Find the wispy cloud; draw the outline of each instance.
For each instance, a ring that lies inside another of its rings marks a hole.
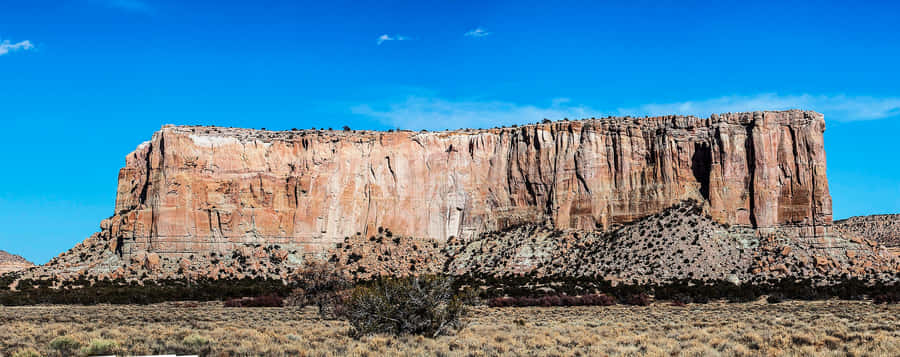
[[[380,45],[387,41],[405,41],[410,39],[409,37],[400,35],[396,35],[392,36],[387,34],[380,35],[377,39],[376,44]]]
[[[586,107],[570,105],[568,100],[562,98],[554,100],[549,106],[525,105],[500,101],[458,100],[452,100],[423,96],[408,96],[402,101],[381,106],[359,105],[351,108],[352,113],[368,116],[379,120],[386,124],[403,129],[425,129],[436,130],[466,128],[484,128],[540,121],[544,118],[559,119],[566,117],[571,118],[582,118],[593,111]]]
[[[110,7],[111,7],[131,12],[142,13],[153,13],[153,8],[149,4],[142,0],[100,0]]]
[[[20,50],[30,50],[34,48],[34,45],[28,40],[23,41],[16,43],[12,43],[8,40],[0,41],[0,56],[8,54],[8,53]]]
[[[474,37],[478,38],[479,37],[483,37],[487,36],[491,34],[491,32],[489,32],[480,27],[479,27],[465,33],[464,36],[469,37]]]
[[[533,123],[545,118],[556,120],[564,118],[577,119],[589,117],[604,117],[609,114],[637,116],[679,114],[706,117],[714,113],[794,109],[816,110],[825,114],[828,120],[845,121],[872,120],[900,116],[900,98],[888,97],[872,97],[837,95],[832,96],[803,94],[793,95],[762,94],[751,96],[728,96],[703,100],[666,103],[652,103],[629,108],[598,110],[588,105],[575,103],[567,98],[551,98],[546,105],[524,104],[493,100],[469,99],[457,100],[442,98],[427,94],[405,96],[402,100],[375,104],[358,105],[351,108],[352,113],[370,117],[392,126],[404,129],[424,129],[437,130],[461,128],[486,128],[505,125]]]
[[[705,100],[647,104],[632,108],[621,108],[616,111],[621,114],[640,115],[655,115],[676,114],[693,115],[705,117],[713,113],[738,112],[760,110],[773,110],[796,109],[814,110],[825,114],[826,118],[842,121],[849,121],[881,119],[900,115],[900,98],[894,97],[849,96],[845,95],[813,95],[809,94],[793,95],[779,95],[775,93],[766,93],[750,96],[727,96]]]

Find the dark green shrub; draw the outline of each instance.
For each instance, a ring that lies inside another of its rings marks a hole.
[[[466,314],[466,307],[461,297],[457,295],[451,278],[436,276],[421,276],[423,277],[387,278],[354,288],[342,302],[340,315],[348,320],[357,336],[378,333],[398,335],[415,334],[433,337],[448,333],[452,330],[462,326],[461,318]]]

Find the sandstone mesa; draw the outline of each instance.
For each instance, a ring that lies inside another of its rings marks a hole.
[[[33,277],[71,277],[126,278],[148,273],[152,277],[236,277],[263,276],[287,279],[291,270],[313,257],[340,259],[340,245],[352,237],[373,238],[385,229],[400,237],[413,237],[451,248],[443,249],[456,273],[480,270],[514,272],[540,272],[542,259],[573,268],[592,256],[605,261],[591,265],[593,274],[643,276],[645,280],[699,270],[688,266],[667,275],[652,269],[667,259],[721,263],[732,253],[739,262],[740,272],[722,271],[720,275],[840,273],[867,274],[898,271],[897,261],[873,240],[847,240],[833,227],[823,139],[824,115],[809,111],[792,110],[724,114],[703,118],[688,116],[590,119],[525,125],[512,128],[434,132],[393,132],[316,130],[274,131],[209,127],[165,126],[126,158],[126,166],[120,170],[114,215],[101,223],[101,231],[33,273]],[[611,257],[644,254],[616,250],[611,246],[566,257],[560,244],[593,245],[585,236],[626,233],[636,243],[661,242],[688,235],[703,237],[711,252],[650,259],[643,271],[616,273]],[[524,257],[518,262],[479,264],[472,244],[505,244]],[[694,212],[691,221],[682,219],[658,230],[632,228],[673,208]],[[543,232],[562,232],[540,247],[528,247],[524,242]],[[530,225],[542,227],[485,241],[491,234]],[[415,255],[417,260],[437,260],[432,253]],[[702,259],[704,254],[721,255],[716,259]]]

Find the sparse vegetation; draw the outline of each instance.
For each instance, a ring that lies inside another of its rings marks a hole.
[[[451,278],[437,276],[412,277],[381,279],[366,285],[356,287],[345,301],[342,315],[351,325],[356,336],[384,333],[393,335],[416,334],[434,337],[447,333],[462,326],[461,318],[465,315],[467,309],[461,296],[457,295]]]
[[[89,344],[81,350],[81,354],[86,356],[107,355],[118,353],[119,349],[119,343],[113,340],[103,339],[95,339],[91,340]]]
[[[67,336],[60,336],[55,338],[51,341],[49,345],[51,349],[57,351],[60,355],[65,356],[71,355],[81,347],[81,343],[71,337]]]
[[[549,295],[538,298],[526,297],[509,297],[495,298],[488,301],[488,306],[493,307],[518,307],[541,306],[547,307],[568,306],[610,306],[616,304],[615,298],[604,294],[589,294],[581,296],[557,295]]]
[[[352,285],[351,281],[343,274],[341,268],[330,262],[313,261],[297,274],[299,287],[293,290],[286,300],[288,306],[304,307],[311,304],[317,306],[321,319],[335,319],[342,313],[341,309],[347,291]]]
[[[54,306],[5,307],[0,310],[0,355],[12,356],[21,351],[30,351],[32,356],[62,355],[51,347],[51,341],[61,336],[69,337],[84,347],[96,340],[116,341],[120,355],[179,354],[258,356],[322,355],[418,356],[422,355],[469,356],[517,355],[525,352],[535,355],[625,356],[713,355],[740,356],[774,355],[785,356],[838,355],[883,356],[900,355],[900,305],[875,305],[870,302],[833,300],[817,301],[787,301],[775,305],[759,300],[751,303],[714,303],[676,307],[668,303],[653,302],[648,308],[623,305],[603,307],[549,307],[505,308],[473,307],[465,319],[466,325],[451,336],[440,336],[434,339],[411,335],[397,336],[378,334],[355,338],[350,335],[351,325],[345,321],[321,321],[314,307],[300,309],[292,307],[249,309],[222,308],[221,303],[168,303],[160,305]]]
[[[19,283],[19,291],[0,290],[0,305],[11,306],[43,304],[150,304],[171,301],[207,301],[259,296],[274,294],[280,296],[287,296],[296,286],[292,284],[286,284],[279,280],[251,279],[232,280],[228,279],[218,280],[177,280],[147,281],[143,286],[133,282],[129,283],[122,281],[75,281],[69,282],[61,288],[52,288],[56,281],[36,281],[24,280]]]
[[[283,299],[277,295],[271,294],[255,297],[232,299],[227,300],[223,303],[225,307],[280,307],[284,306]]]

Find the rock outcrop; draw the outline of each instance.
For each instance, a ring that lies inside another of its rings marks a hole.
[[[0,275],[2,275],[11,272],[25,270],[30,268],[34,266],[31,262],[20,256],[11,254],[7,252],[0,250]]]
[[[859,216],[837,221],[835,221],[835,227],[846,237],[855,241],[865,241],[874,242],[883,245],[894,254],[900,257],[900,214],[891,214],[887,215],[881,215]]]
[[[166,277],[195,274],[211,277],[286,277],[309,256],[328,257],[339,242],[378,236],[384,228],[396,235],[445,244],[490,239],[490,233],[530,224],[556,231],[602,236],[688,201],[696,202],[709,220],[703,227],[738,231],[759,242],[784,237],[800,244],[795,250],[808,246],[834,250],[825,255],[843,254],[843,240],[833,232],[823,139],[824,115],[808,111],[732,113],[702,118],[682,116],[590,119],[526,125],[512,128],[434,132],[390,132],[311,130],[274,131],[208,127],[165,126],[128,156],[120,174],[114,215],[101,223],[101,231],[48,264],[39,276]],[[627,258],[632,253],[621,252],[602,259]],[[417,262],[431,255],[412,255]],[[453,264],[469,265],[456,257]],[[753,259],[752,253],[734,259]],[[712,240],[735,237],[715,235]]]
[[[103,222],[100,237],[110,242],[111,249],[125,255],[145,250],[163,253],[191,253],[231,249],[242,242],[294,245],[306,252],[320,252],[354,234],[371,235],[377,227],[389,228],[398,234],[444,240],[452,236],[466,238],[520,223],[550,221],[554,227],[594,230],[633,221],[691,198],[709,203],[711,216],[720,223],[768,228],[786,224],[819,227],[831,224],[831,203],[826,176],[823,143],[824,119],[819,113],[799,111],[728,114],[705,119],[677,116],[640,119],[614,118],[529,125],[516,128],[428,133],[304,131],[278,132],[207,127],[165,127],[129,156],[120,174],[115,216]]]

